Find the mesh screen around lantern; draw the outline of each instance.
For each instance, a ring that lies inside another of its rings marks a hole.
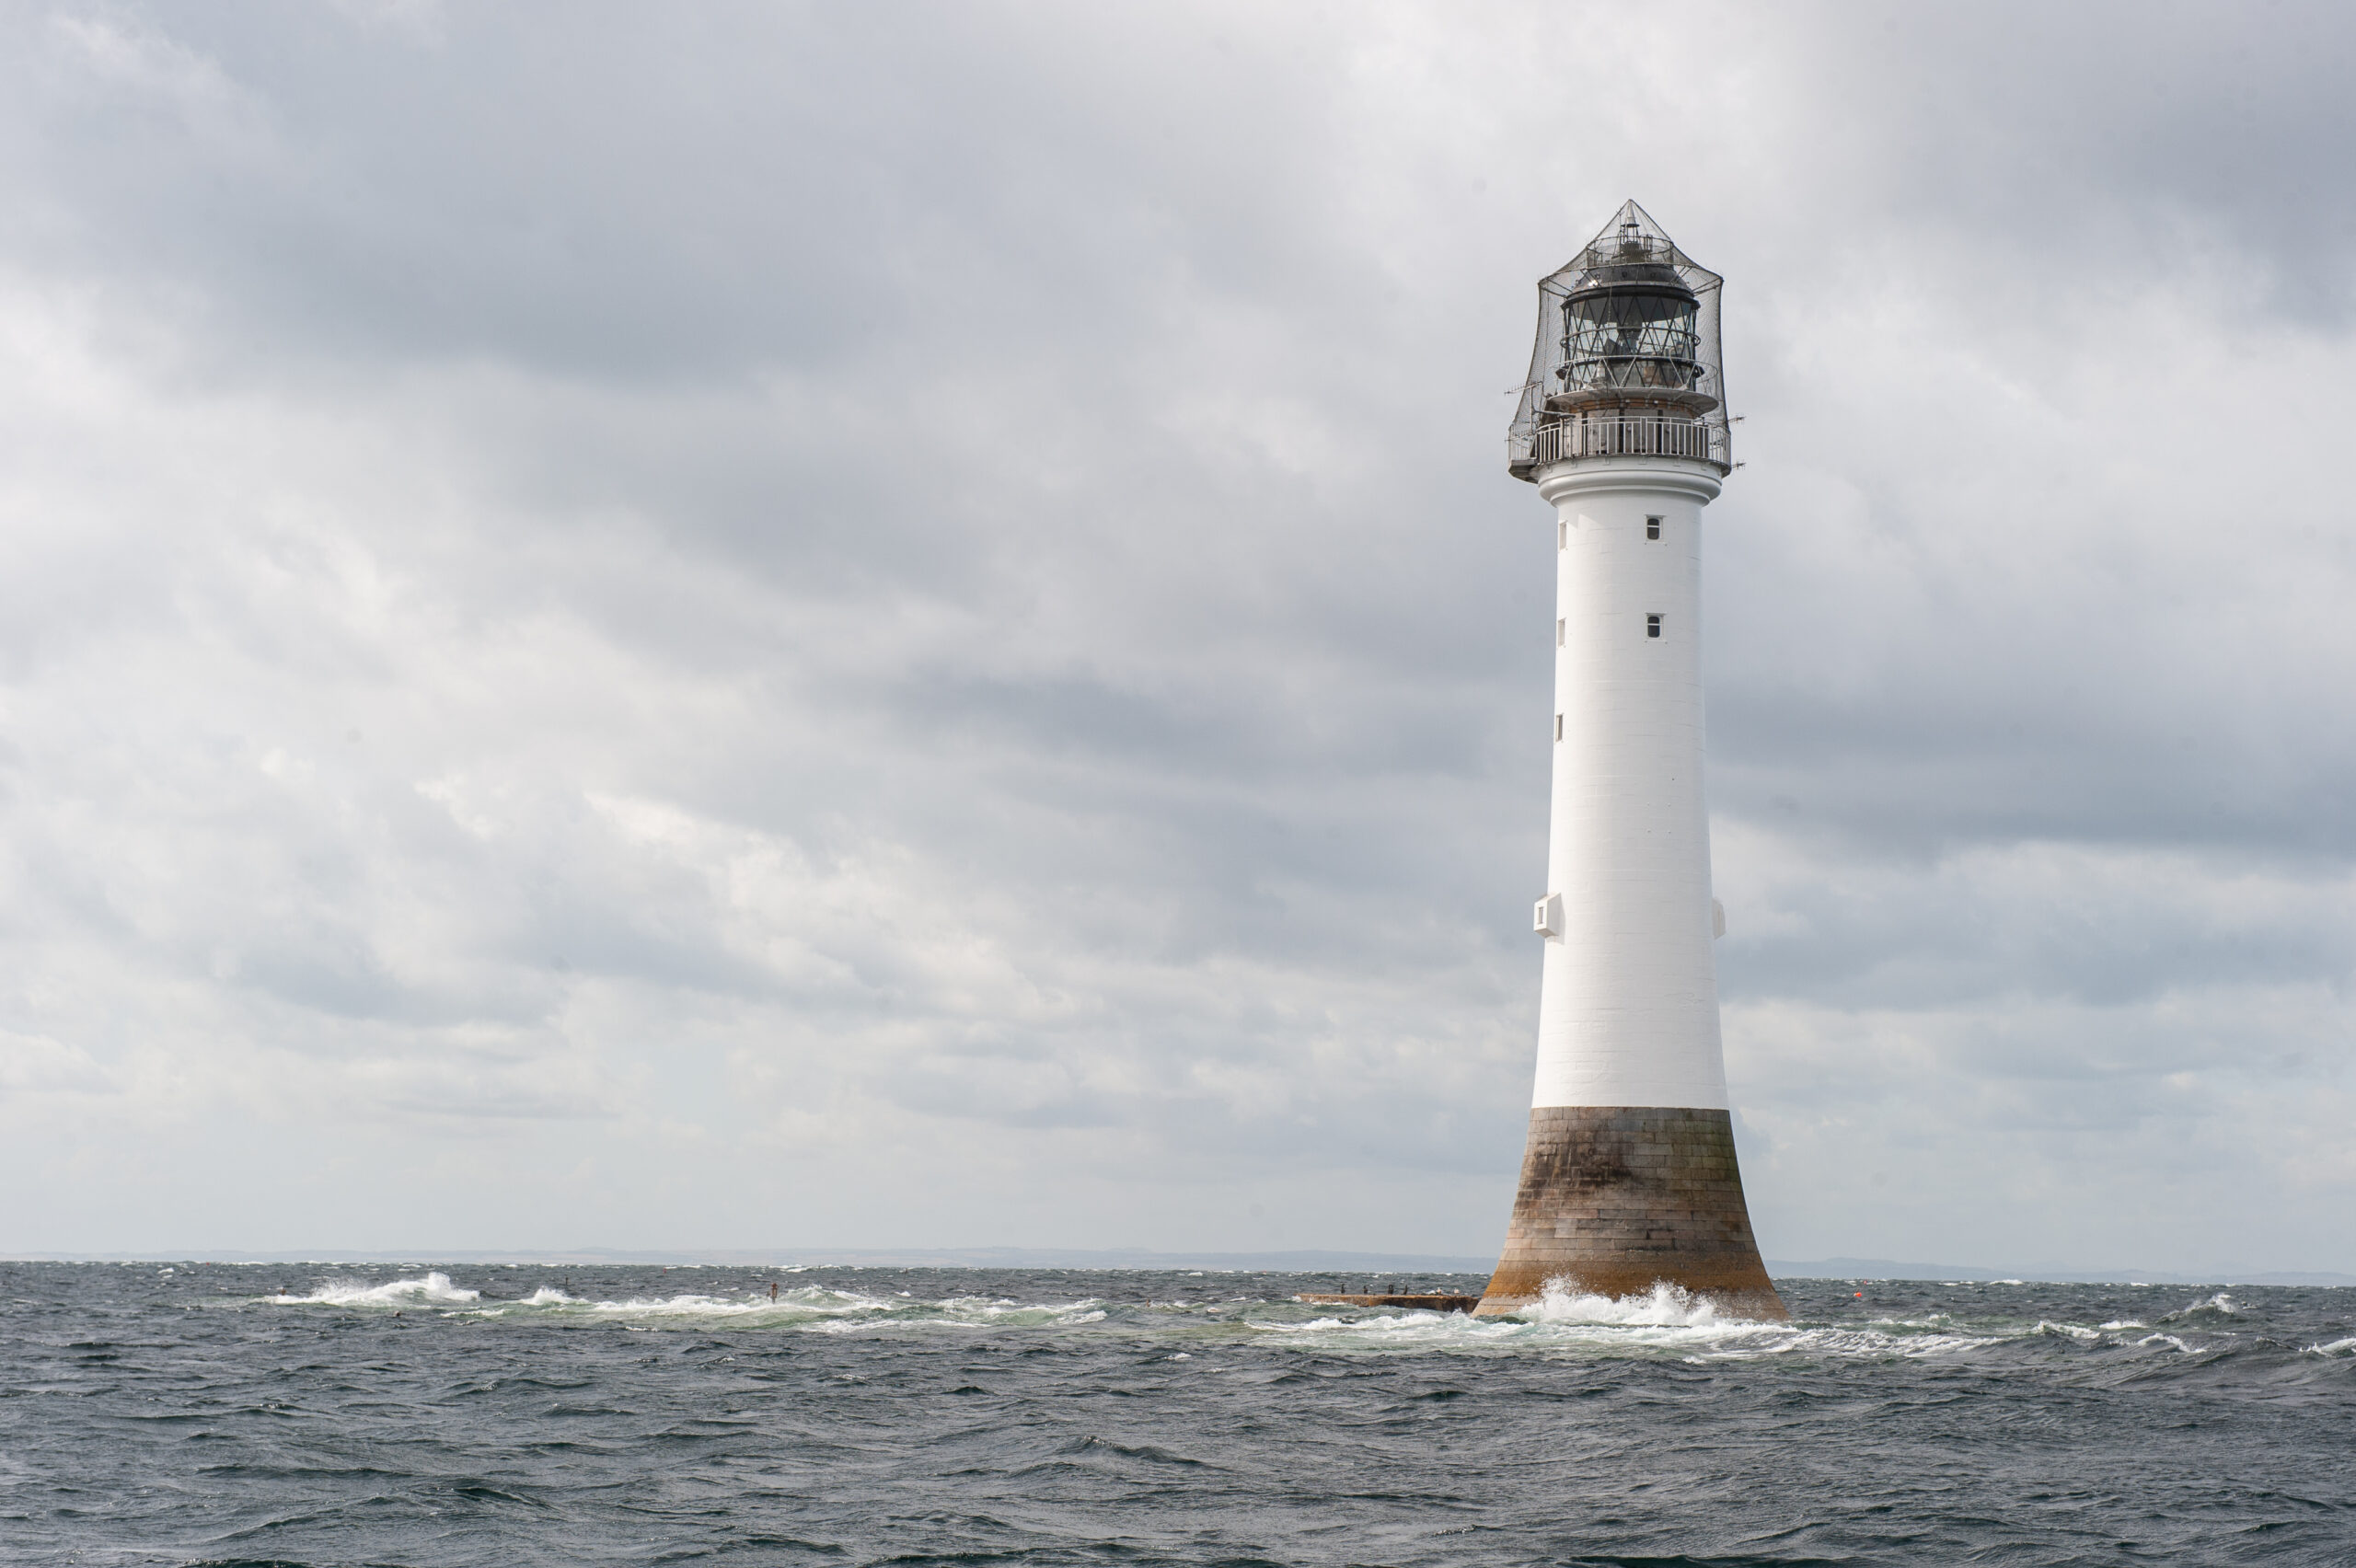
[[[1692,261],[1633,199],[1567,264],[1540,282],[1540,314],[1530,365],[1507,436],[1508,468],[1527,479],[1544,463],[1586,455],[1648,455],[1696,458],[1726,470],[1732,467],[1720,328],[1722,277]],[[1592,334],[1581,335],[1565,309],[1582,280],[1607,268],[1624,267],[1632,260],[1668,266],[1697,302],[1691,328],[1669,321],[1626,322],[1615,352],[1600,352]],[[1658,415],[1581,432],[1577,443],[1541,436],[1556,420],[1547,408],[1548,398],[1565,389],[1567,372],[1585,389],[1623,389],[1634,397],[1666,382],[1691,380],[1687,389],[1715,398],[1715,406],[1667,429]]]

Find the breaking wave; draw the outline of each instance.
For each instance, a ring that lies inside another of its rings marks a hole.
[[[974,1296],[921,1300],[906,1293],[885,1296],[814,1286],[732,1295],[692,1293],[605,1299],[574,1296],[562,1287],[543,1286],[520,1297],[498,1298],[456,1286],[446,1274],[438,1271],[377,1285],[343,1281],[327,1281],[307,1294],[280,1293],[261,1298],[265,1304],[350,1308],[437,1308],[469,1319],[572,1322],[620,1321],[715,1325],[724,1323],[838,1332],[902,1327],[1010,1327],[1072,1325],[1102,1320],[1106,1316],[1101,1302],[1031,1303]]]
[[[1519,1313],[1521,1318],[1545,1323],[1606,1324],[1649,1327],[1719,1327],[1744,1320],[1727,1312],[1720,1303],[1707,1297],[1696,1297],[1684,1288],[1667,1282],[1657,1282],[1646,1295],[1614,1297],[1579,1291],[1566,1281],[1549,1281],[1539,1301]]]
[[[2242,1317],[2242,1309],[2225,1291],[2220,1291],[2204,1299],[2164,1316],[2159,1321],[2165,1323],[2178,1323],[2223,1320]]]
[[[479,1291],[456,1286],[448,1274],[435,1270],[419,1278],[399,1280],[374,1286],[355,1282],[333,1281],[323,1283],[309,1294],[298,1297],[283,1292],[266,1299],[284,1303],[326,1305],[342,1307],[374,1307],[452,1306],[471,1303],[480,1299]]]
[[[1187,1300],[1025,1299],[982,1294],[928,1296],[780,1278],[750,1288],[599,1297],[545,1283],[512,1297],[458,1286],[444,1272],[379,1283],[336,1278],[260,1297],[258,1305],[295,1309],[425,1313],[476,1322],[618,1328],[637,1332],[725,1328],[842,1336],[968,1334],[985,1331],[1094,1336],[1158,1343],[1171,1357],[1250,1343],[1353,1355],[1408,1354],[1671,1359],[1700,1363],[1769,1357],[1896,1361],[1997,1354],[2192,1358],[2250,1342],[2243,1309],[2223,1291],[2169,1312],[2068,1320],[1918,1310],[1913,1316],[1822,1315],[1787,1323],[1742,1318],[1721,1302],[1662,1283],[1645,1294],[1613,1297],[1556,1283],[1516,1316],[1488,1319],[1409,1307],[1346,1307],[1259,1295]],[[2279,1345],[2279,1351],[2335,1359],[2356,1354],[2356,1338],[2317,1337],[2317,1343]]]

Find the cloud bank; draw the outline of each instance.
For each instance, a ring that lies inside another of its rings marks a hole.
[[[2356,957],[2356,525],[2338,490],[2356,367],[2346,19],[2322,7],[2221,32],[2222,9],[1455,7],[445,6],[24,5],[0,14],[0,1173],[16,1193],[0,1247],[1002,1245],[1484,1252],[1502,1232],[1527,1101],[1539,958],[1520,918],[1543,864],[1549,515],[1501,458],[1540,277],[1631,193],[1727,282],[1727,352],[1741,469],[1708,516],[1710,755],[1729,1071],[1761,1240],[1773,1255],[1959,1256],[2011,1264],[2356,1268],[2350,967]]]

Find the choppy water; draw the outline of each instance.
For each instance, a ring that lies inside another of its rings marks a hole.
[[[1300,1306],[1293,1291],[1367,1288],[1363,1277],[1090,1272],[0,1264],[0,1555],[9,1562],[108,1564],[923,1563],[927,1564],[2356,1563],[2356,1290],[1783,1282],[1794,1325],[1727,1323],[1677,1301],[1558,1300],[1526,1324]],[[1416,1288],[1477,1288],[1479,1281],[1419,1276]]]

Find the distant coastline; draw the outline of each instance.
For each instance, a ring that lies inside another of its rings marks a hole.
[[[29,1251],[0,1254],[0,1262],[381,1264],[433,1263],[469,1265],[630,1265],[676,1267],[966,1268],[1374,1274],[1437,1274],[1486,1275],[1492,1262],[1479,1257],[1323,1251],[1167,1252],[1131,1249],[940,1248],[848,1249],[783,1247],[670,1251],[596,1248],[535,1250],[335,1249],[157,1251],[94,1252]],[[1945,1282],[2356,1286],[2356,1274],[2319,1271],[2219,1269],[2206,1272],[2119,1267],[2069,1269],[2050,1266],[2011,1268],[1848,1257],[1806,1261],[1767,1259],[1773,1277],[1800,1279],[1877,1279]]]

